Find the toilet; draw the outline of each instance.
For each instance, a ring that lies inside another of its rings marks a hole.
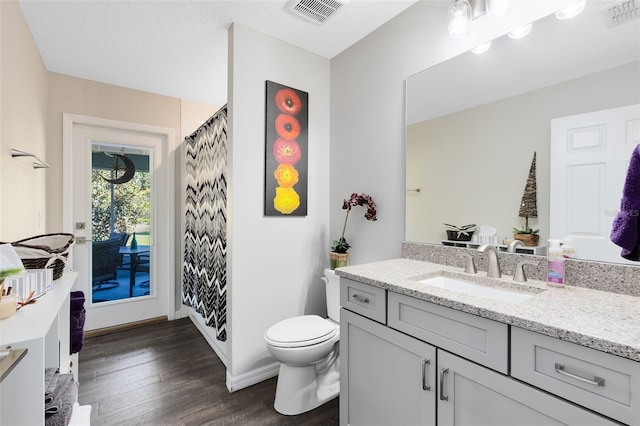
[[[339,278],[333,270],[325,269],[323,279],[326,285],[326,294],[328,319],[315,315],[304,315],[283,320],[270,327],[264,336],[268,349],[275,359],[281,363],[278,378],[274,406],[275,410],[284,415],[297,415],[311,410],[338,396],[340,386],[339,375]]]

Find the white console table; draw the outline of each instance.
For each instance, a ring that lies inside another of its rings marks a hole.
[[[53,289],[37,299],[36,303],[27,305],[10,317],[0,321],[0,348],[10,346],[14,349],[27,349],[26,355],[0,383],[0,425],[45,425],[44,407],[44,368],[59,367],[62,374],[70,371],[71,356],[69,355],[70,341],[70,292],[77,278],[77,273],[66,270],[61,278],[53,282]]]

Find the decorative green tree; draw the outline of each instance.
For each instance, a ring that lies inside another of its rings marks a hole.
[[[514,228],[514,233],[519,234],[537,234],[539,230],[532,230],[529,225],[529,217],[537,217],[537,193],[536,170],[536,152],[535,152],[531,163],[528,177],[525,186],[519,209],[519,217],[525,217],[525,227],[521,229]]]

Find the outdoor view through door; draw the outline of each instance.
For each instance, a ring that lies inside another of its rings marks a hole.
[[[151,222],[151,195],[152,177],[150,169],[152,150],[147,147],[120,146],[93,142],[91,157],[92,164],[91,173],[92,259],[92,303],[99,303],[139,297],[153,294],[151,271]]]

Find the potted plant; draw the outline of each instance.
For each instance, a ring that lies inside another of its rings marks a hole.
[[[373,221],[377,220],[376,204],[371,197],[364,193],[361,194],[353,193],[350,198],[343,201],[342,209],[347,210],[341,236],[338,240],[334,240],[329,254],[331,269],[348,265],[349,259],[348,249],[351,247],[347,242],[344,236],[345,234],[348,217],[352,207],[359,206],[367,206],[367,210],[364,215],[367,220]]]
[[[15,275],[20,273],[25,269],[21,267],[13,267],[11,268],[0,268],[0,283],[4,281],[4,279],[10,276]]]
[[[527,246],[537,246],[539,242],[539,229],[534,230],[531,228],[526,227],[522,229],[514,228],[513,229],[514,238],[523,242]]]
[[[533,230],[529,225],[529,217],[537,217],[537,194],[536,171],[536,153],[534,153],[527,180],[520,205],[519,217],[525,217],[525,226],[521,229],[513,227],[514,238],[521,241],[527,246],[537,246],[539,242],[539,229]]]

